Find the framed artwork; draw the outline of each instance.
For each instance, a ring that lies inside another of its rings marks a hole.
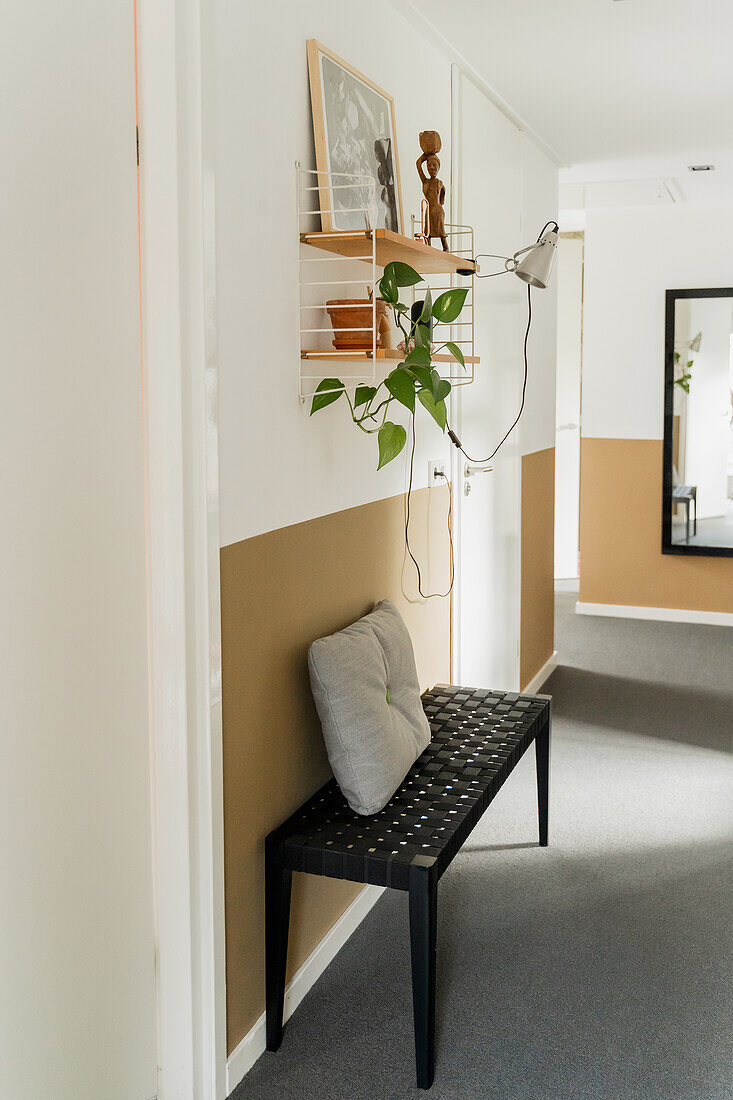
[[[315,40],[307,41],[307,50],[322,228],[324,232],[385,228],[398,233],[403,233],[403,215],[393,98],[369,79]],[[358,186],[357,177],[369,176],[374,179],[376,190],[376,225],[372,225],[373,218],[367,209],[369,189]],[[355,183],[347,188],[334,185],[349,183],[349,177],[354,177]]]

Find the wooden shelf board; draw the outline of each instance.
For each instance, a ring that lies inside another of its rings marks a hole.
[[[316,350],[301,350],[301,358],[305,360],[331,360],[358,361],[371,360],[373,352],[364,350],[351,351],[314,349]],[[376,349],[376,356],[378,360],[395,360],[402,361],[405,357],[405,353],[396,349]],[[445,354],[437,354],[430,357],[433,363],[459,363],[453,356]],[[466,355],[465,364],[476,364],[480,363],[480,357]]]
[[[382,268],[389,262],[398,261],[407,263],[421,274],[447,273],[454,274],[460,269],[468,269],[478,273],[479,267],[474,261],[426,244],[422,241],[406,237],[386,229],[377,229],[375,233],[376,241],[376,264]],[[358,258],[370,263],[372,257],[371,234],[365,231],[353,233],[301,233],[300,238],[302,243],[347,257]]]

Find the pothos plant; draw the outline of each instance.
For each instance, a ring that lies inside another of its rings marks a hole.
[[[681,354],[675,350],[674,354],[675,370],[676,376],[673,382],[680,387],[687,395],[690,391],[691,369],[695,360],[690,359],[684,364],[681,363]]]
[[[691,370],[695,361],[691,358],[683,362],[681,351],[674,350],[674,355],[675,373],[674,384],[678,385],[687,395],[690,391],[690,384],[692,377]],[[696,336],[690,341],[682,346],[685,353],[691,351],[697,353],[700,348],[702,333],[698,332]]]
[[[422,276],[410,266],[401,262],[388,263],[377,285],[378,293],[392,311],[396,324],[403,334],[405,357],[379,386],[358,385],[352,398],[339,378],[327,378],[320,382],[313,397],[310,415],[336,402],[343,395],[348,405],[353,422],[364,433],[377,435],[379,456],[378,470],[397,457],[406,445],[407,435],[405,428],[388,417],[394,401],[407,408],[414,417],[417,400],[427,411],[443,432],[446,428],[447,418],[446,400],[451,390],[451,383],[433,367],[433,356],[446,348],[465,370],[464,356],[459,346],[450,340],[432,348],[433,323],[450,324],[458,320],[469,290],[462,288],[449,289],[433,300],[428,287],[419,313],[399,300],[400,288],[414,286],[423,281]]]

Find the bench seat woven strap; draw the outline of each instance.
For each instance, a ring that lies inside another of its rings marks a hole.
[[[423,703],[431,728],[433,738],[384,809],[372,816],[360,816],[350,809],[334,779],[324,786],[272,836],[284,845],[285,863],[290,869],[406,890],[409,884],[409,869],[414,860],[437,863],[437,874],[441,875],[538,732],[546,728],[550,717],[550,700],[546,697],[439,685],[423,696]]]

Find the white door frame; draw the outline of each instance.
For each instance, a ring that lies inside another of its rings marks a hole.
[[[203,120],[207,113],[202,75],[205,33],[200,0],[137,0],[138,81],[141,164],[141,232],[143,380],[145,414],[154,876],[156,911],[159,1084],[158,1100],[224,1100],[226,1056],[218,490],[213,173],[213,137]]]
[[[462,453],[452,445],[450,455],[450,473],[453,496],[454,583],[451,598],[451,684],[461,683],[461,644],[462,608],[461,604],[462,516],[464,476],[464,459]],[[463,219],[461,182],[462,176],[463,123],[462,84],[464,74],[460,65],[452,61],[451,68],[451,131],[450,144],[451,158],[450,221],[455,224],[461,224]],[[452,424],[460,439],[462,432],[462,404],[464,387],[457,386],[452,388],[449,400]]]

